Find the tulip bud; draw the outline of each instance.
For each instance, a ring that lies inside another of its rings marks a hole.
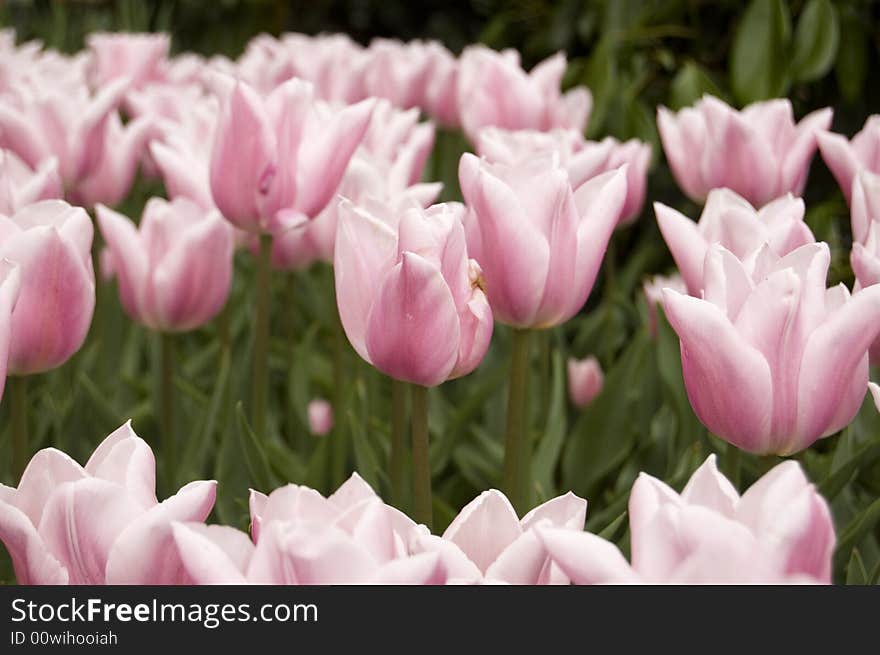
[[[343,327],[354,348],[364,359],[389,376],[424,386],[435,386],[450,378],[467,374],[478,365],[487,350],[493,327],[492,314],[481,287],[480,270],[476,263],[468,258],[461,217],[464,208],[457,203],[435,205],[425,210],[415,208],[404,212],[397,230],[366,209],[344,201],[340,205],[340,220],[334,262],[338,306]]]
[[[807,244],[780,258],[765,246],[750,268],[719,244],[711,247],[706,257],[702,298],[686,296],[669,289],[664,290],[664,308],[670,323],[680,337],[683,376],[688,396],[698,418],[716,435],[751,453],[788,455],[804,449],[818,439],[838,432],[852,420],[863,402],[868,376],[868,349],[880,329],[880,284],[850,294],[843,284],[826,290],[825,282],[831,254],[826,243]]]
[[[0,258],[7,258],[20,266],[21,289],[13,314],[8,370],[11,375],[27,375],[43,372],[60,366],[82,346],[91,323],[95,302],[95,283],[91,257],[93,231],[91,219],[83,209],[58,200],[47,200],[23,207],[10,218],[0,216]]]
[[[501,322],[520,328],[543,328],[562,324],[581,310],[591,290],[604,254],[626,198],[626,172],[623,168],[600,175],[572,190],[567,172],[552,160],[537,159],[514,166],[492,165],[466,153],[460,161],[459,174],[462,191],[470,211],[468,218],[468,246],[482,267],[487,293],[495,315]]]
[[[310,432],[316,436],[323,436],[329,433],[333,428],[334,421],[332,405],[324,399],[315,399],[310,402],[307,409]]]
[[[577,407],[582,409],[588,406],[601,391],[603,386],[604,378],[600,364],[595,357],[591,356],[582,360],[578,360],[571,358],[567,361],[569,395],[573,404]]]
[[[225,305],[230,289],[232,272],[233,238],[232,229],[215,210],[205,210],[182,197],[171,202],[153,197],[146,206],[138,228],[128,218],[102,205],[97,206],[97,219],[111,255],[111,267],[118,279],[120,297],[124,308],[130,317],[152,329],[163,331],[187,331],[202,326],[213,318]]]
[[[832,110],[827,108],[813,112],[795,124],[791,103],[787,98],[755,103],[738,112],[715,97],[706,95],[693,106],[674,113],[664,107],[658,108],[657,123],[666,158],[681,189],[695,202],[702,202],[713,188],[724,187],[732,190],[758,207],[788,192],[800,197],[805,186],[810,163],[817,145],[817,134],[831,126]]]

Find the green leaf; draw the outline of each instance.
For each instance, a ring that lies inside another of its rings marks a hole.
[[[835,74],[838,86],[844,99],[851,104],[855,103],[862,96],[868,71],[868,36],[863,22],[855,14],[843,14],[840,31],[847,36],[840,43],[835,66]]]
[[[617,51],[616,44],[613,38],[609,36],[604,36],[593,50],[585,68],[585,74],[583,82],[589,87],[593,96],[593,106],[587,130],[588,137],[593,138],[602,133],[606,116],[617,91]]]
[[[194,476],[199,476],[206,454],[212,450],[211,445],[214,441],[219,416],[225,405],[226,394],[231,362],[231,357],[228,349],[224,349],[222,355],[218,374],[202,427],[197,436],[190,438],[186,443],[184,453],[181,459],[182,465],[182,470],[192,472]]]
[[[789,86],[787,66],[791,26],[788,7],[784,0],[752,0],[742,18],[736,31],[730,57],[730,82],[735,97],[742,105],[783,95]]]
[[[676,111],[684,107],[691,106],[705,94],[709,94],[724,99],[724,94],[708,73],[697,62],[687,60],[671,82],[668,101],[670,108]]]
[[[821,494],[828,500],[834,499],[850,480],[854,478],[860,469],[868,467],[880,458],[880,442],[862,444],[846,462],[836,468],[820,483],[818,488]]]
[[[239,437],[245,458],[245,462],[253,483],[258,489],[273,489],[274,485],[265,450],[253,431],[245,415],[242,402],[238,402],[236,406],[236,413]]]
[[[846,585],[863,585],[868,584],[868,575],[858,549],[856,547],[852,552],[847,568],[847,572]]]
[[[837,55],[840,36],[837,10],[829,0],[809,0],[800,15],[795,32],[791,68],[793,79],[802,82],[811,81],[823,77],[831,68]]]
[[[553,365],[552,386],[550,398],[550,406],[544,431],[533,458],[533,478],[537,491],[538,498],[546,500],[556,495],[555,473],[566,435],[566,402],[565,371],[561,355],[558,351],[553,353]]]
[[[835,569],[837,569],[839,564],[842,564],[842,560],[880,520],[880,499],[876,499],[869,507],[852,519],[845,529],[840,532],[838,543],[835,555],[836,564]]]

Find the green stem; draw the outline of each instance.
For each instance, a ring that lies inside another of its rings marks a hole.
[[[12,473],[14,481],[18,481],[28,462],[28,424],[27,377],[9,377],[6,382],[11,398],[12,448]]]
[[[160,387],[161,399],[160,403],[161,411],[161,442],[164,455],[165,472],[168,492],[173,493],[176,480],[177,458],[174,425],[174,357],[174,336],[168,333],[162,333],[160,337],[161,359],[161,372]]]
[[[529,360],[529,339],[531,332],[526,329],[513,329],[513,338],[507,413],[507,422],[503,474],[503,484],[506,494],[513,505],[521,514],[529,508],[529,482],[531,467],[531,455],[528,441],[526,395]]]
[[[271,258],[272,236],[263,233],[260,237],[260,246],[256,277],[256,315],[254,327],[253,358],[253,367],[252,425],[255,436],[263,440],[266,436],[267,405],[269,334],[269,320],[271,285]]]
[[[413,517],[416,521],[425,525],[430,529],[432,525],[432,508],[431,471],[429,457],[429,444],[427,402],[427,388],[417,385],[411,385],[411,416],[413,479]]]
[[[345,415],[345,381],[346,375],[345,356],[346,338],[338,314],[335,312],[334,327],[334,352],[333,361],[334,375],[333,379],[334,389],[333,409],[334,413],[334,426],[331,444],[331,455],[330,459],[331,473],[330,480],[332,489],[338,488],[345,480],[348,451],[348,445]]]
[[[407,489],[406,468],[406,396],[408,389],[407,384],[398,380],[392,379],[391,384],[391,401],[392,405],[391,428],[390,470],[391,488],[391,498],[394,505],[405,512],[410,508],[404,506],[408,497]]]

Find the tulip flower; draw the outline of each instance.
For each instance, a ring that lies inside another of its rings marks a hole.
[[[8,260],[0,260],[0,399],[2,397],[6,381],[7,366],[11,337],[12,314],[19,294],[21,281],[20,267]]]
[[[167,60],[170,44],[170,36],[163,33],[136,34],[132,33],[103,33],[95,32],[87,36],[87,44],[92,55],[91,68],[91,80],[95,88],[99,88],[117,79],[128,78],[133,88],[139,88],[150,82],[161,80],[163,76],[163,66]]]
[[[385,100],[376,103],[370,125],[359,148],[348,164],[337,192],[357,205],[369,199],[394,206],[393,214],[400,215],[407,207],[426,207],[433,203],[442,188],[442,183],[419,183],[427,157],[434,142],[434,126],[429,123],[418,123],[418,110],[401,111],[395,109]],[[275,268],[288,270],[304,269],[316,261],[332,262],[338,221],[338,202],[331,201],[317,217],[300,227],[286,231],[273,239],[272,263]]]
[[[41,450],[31,459],[16,489],[0,485],[0,538],[10,553],[18,584],[166,584],[174,581],[168,540],[161,538],[161,527],[173,521],[203,521],[212,510],[217,484],[213,481],[192,482],[161,503],[157,502],[155,491],[155,460],[149,447],[126,423],[101,442],[84,467],[53,447]]]
[[[568,577],[550,561],[538,535],[538,530],[551,527],[577,534],[583,530],[587,508],[587,501],[571,493],[554,498],[531,510],[520,520],[507,497],[499,491],[492,489],[482,493],[462,509],[441,537],[433,536],[421,525],[410,538],[409,551],[415,553],[433,552],[439,554],[448,572],[451,583],[499,583],[538,585],[570,583]]]
[[[308,405],[307,411],[310,431],[314,436],[323,436],[329,433],[333,427],[333,409],[329,402],[323,399],[314,399]]]
[[[818,145],[824,161],[835,177],[848,203],[850,203],[855,178],[861,170],[876,174],[880,174],[880,125],[880,115],[873,115],[868,117],[862,129],[849,141],[842,135],[826,131],[817,134]]]
[[[83,83],[69,82],[63,84],[48,75],[44,78],[37,76],[17,84],[0,105],[0,147],[11,150],[32,168],[37,169],[44,160],[53,157],[57,158],[59,174],[66,189],[76,191],[78,185],[95,173],[109,149],[119,145],[108,141],[108,124],[128,86],[128,79],[119,79],[105,86],[93,96]]]
[[[633,486],[629,501],[629,511],[632,555],[630,564],[612,543],[589,533],[540,527],[539,535],[552,561],[576,584],[640,583],[657,584],[767,584],[800,583],[828,584],[831,580],[831,561],[836,539],[828,505],[806,478],[797,461],[786,461],[772,469],[740,496],[732,485],[717,469],[713,454],[693,475],[680,495],[660,480],[642,472]]]
[[[570,358],[567,363],[569,396],[575,406],[582,409],[588,406],[593,400],[601,392],[604,380],[602,369],[597,359],[591,356],[582,360]]]
[[[25,207],[8,218],[0,215],[0,258],[7,258],[21,266],[21,291],[13,314],[9,364],[9,372],[14,375],[29,375],[46,371],[60,366],[80,348],[90,325],[95,302],[95,284],[90,253],[93,233],[91,220],[85,211],[59,200],[45,200]]]
[[[789,455],[804,449],[818,439],[838,432],[852,420],[863,402],[868,376],[868,349],[880,328],[880,286],[867,287],[851,295],[843,284],[826,290],[825,282],[831,254],[826,243],[806,244],[780,259],[765,245],[750,269],[721,245],[713,245],[706,256],[702,298],[689,297],[671,290],[664,290],[664,310],[681,341],[682,370],[687,393],[697,417],[715,434],[742,449],[753,453]]]
[[[32,169],[12,151],[0,150],[0,214],[8,216],[13,215],[17,210],[41,200],[57,198],[61,197],[62,191],[56,158],[45,159],[36,169]]]
[[[458,61],[450,51],[439,42],[430,41],[425,46],[426,65],[428,69],[428,73],[421,107],[437,122],[449,128],[457,128],[459,124],[457,95],[458,91]]]
[[[468,245],[481,265],[490,302],[498,321],[520,328],[547,328],[563,323],[580,311],[590,293],[609,240],[626,198],[626,172],[623,168],[596,176],[573,191],[567,172],[545,158],[513,166],[488,163],[466,153],[461,159],[459,177],[465,201],[474,214],[469,219]]]
[[[658,321],[657,306],[662,305],[663,297],[662,290],[665,288],[670,288],[680,293],[687,293],[687,288],[681,276],[677,274],[669,276],[657,275],[643,282],[642,289],[646,306],[648,322],[648,328],[652,337],[656,338],[657,334]]]
[[[170,202],[153,197],[147,203],[138,228],[126,217],[102,205],[97,206],[97,219],[111,256],[111,268],[118,279],[120,299],[127,314],[134,320],[161,334],[161,396],[156,403],[161,409],[161,424],[166,470],[169,479],[175,481],[176,467],[173,410],[174,342],[169,333],[187,331],[200,327],[216,316],[226,303],[232,280],[233,230],[216,209],[205,210],[183,197]]]
[[[344,200],[340,205],[340,223],[335,255],[336,285],[340,317],[347,336],[355,349],[363,358],[391,377],[423,386],[435,386],[450,378],[459,377],[472,371],[483,358],[492,332],[492,313],[480,285],[480,271],[476,262],[468,259],[461,217],[464,209],[458,202],[435,205],[425,210],[411,209],[403,213],[398,231],[365,209]]]
[[[243,230],[261,234],[256,281],[256,318],[254,326],[252,419],[255,434],[263,438],[266,429],[269,323],[269,290],[271,279],[271,235],[290,229],[317,215],[328,203],[337,189],[350,159],[369,126],[373,102],[367,101],[338,110],[314,103],[312,85],[292,78],[263,98],[244,82],[237,82],[221,106],[210,166],[210,185],[215,204],[227,220]]]
[[[594,177],[573,191],[569,176],[556,157],[538,158],[512,166],[488,163],[466,153],[460,160],[459,175],[462,191],[469,208],[467,223],[468,248],[481,263],[490,305],[497,320],[515,327],[512,347],[504,469],[504,488],[513,505],[521,510],[532,505],[529,497],[530,457],[526,433],[526,379],[529,363],[529,329],[551,327],[567,321],[583,307],[595,281],[602,259],[626,198],[626,167]]]
[[[536,157],[555,156],[568,172],[572,187],[576,189],[588,180],[602,173],[627,165],[627,196],[620,217],[619,225],[630,224],[641,212],[645,198],[648,168],[651,157],[651,146],[634,138],[622,143],[609,136],[599,142],[588,141],[576,130],[555,129],[548,132],[529,130],[510,131],[488,126],[479,132],[477,139],[477,151],[480,156],[491,163],[498,163],[514,166]]]
[[[295,79],[283,84],[263,99],[246,83],[238,82],[222,104],[210,166],[210,184],[215,203],[227,220],[243,230],[259,233],[281,232],[317,215],[333,197],[350,158],[363,137],[369,124],[373,103],[367,101],[336,111],[314,104],[312,85]]]
[[[804,221],[804,201],[789,194],[777,199],[758,210],[752,207],[748,201],[729,189],[715,189],[709,193],[707,201],[699,220],[696,224],[679,212],[660,203],[655,203],[654,207],[659,227],[691,295],[699,296],[703,282],[703,264],[710,245],[719,243],[743,261],[755,256],[766,242],[775,254],[783,256],[801,246],[815,241],[812,233]]]
[[[427,54],[422,43],[417,41],[405,43],[396,40],[379,38],[372,41],[369,47],[369,61],[364,74],[364,84],[367,94],[374,97],[388,99],[396,107],[404,109],[417,106],[424,97],[424,91],[429,72]]]
[[[493,126],[511,130],[529,129],[548,130],[556,127],[571,128],[582,132],[585,128],[592,105],[592,97],[587,87],[578,87],[562,94],[560,86],[567,64],[564,54],[559,53],[538,64],[528,74],[520,67],[519,54],[515,49],[497,52],[482,46],[468,46],[459,59],[457,78],[458,113],[463,129],[472,142],[476,142],[479,131],[484,127]]]
[[[717,98],[705,95],[696,105],[674,113],[664,107],[658,108],[657,123],[665,154],[679,187],[695,202],[703,202],[712,189],[723,187],[733,190],[754,205],[760,206],[788,192],[800,197],[805,186],[811,160],[817,146],[817,134],[830,126],[833,111],[829,108],[812,112],[795,125],[791,103],[787,98],[755,103],[738,112]]]
[[[340,217],[334,261],[337,304],[342,325],[350,342],[361,357],[392,378],[414,384],[412,416],[417,519],[430,525],[430,469],[428,464],[426,388],[469,373],[479,364],[487,350],[493,328],[492,312],[481,287],[479,266],[468,258],[464,230],[461,220],[464,208],[457,203],[434,205],[426,210],[412,209],[404,213],[396,230],[368,210],[344,201],[340,205]]]
[[[148,200],[138,227],[126,217],[102,205],[97,206],[97,220],[112,257],[112,267],[119,281],[119,292],[125,312],[134,320],[154,330],[165,332],[187,331],[202,326],[216,316],[225,304],[231,284],[233,244],[232,230],[216,210],[205,210],[182,197],[171,202],[158,198]]]
[[[365,72],[370,63],[371,57],[369,52],[345,34],[325,34],[312,37],[300,34],[287,34],[281,38],[289,56],[283,65],[289,68],[290,76],[310,81],[314,85],[316,94],[321,99],[333,102],[354,103],[367,97],[365,89]]]
[[[410,554],[405,546],[416,525],[403,514],[383,502],[360,476],[354,474],[328,498],[307,487],[289,484],[266,495],[252,490],[250,499],[252,543],[243,533],[220,526],[177,524],[172,528],[184,574],[196,584],[254,583],[259,584],[444,584],[447,574],[441,558],[437,553]]]
[[[856,278],[856,290],[880,284],[880,222],[872,221],[869,226],[867,237],[864,243],[857,242],[853,244],[850,258],[852,269]],[[870,358],[873,363],[880,362],[880,339],[876,339],[870,347]]]

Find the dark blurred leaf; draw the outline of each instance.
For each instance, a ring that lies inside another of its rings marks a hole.
[[[868,575],[861,557],[857,548],[852,550],[852,554],[847,567],[847,572],[846,585],[863,585],[868,584]]]
[[[869,68],[868,51],[868,33],[862,20],[855,14],[847,13],[842,15],[840,32],[845,36],[840,42],[835,68],[835,74],[838,86],[843,97],[848,103],[854,103],[859,100],[863,92]]]
[[[855,516],[852,520],[839,534],[835,556],[836,568],[850,556],[852,550],[880,520],[880,499],[875,499],[866,509]]]
[[[566,434],[566,401],[565,368],[560,353],[556,352],[553,356],[552,367],[552,387],[547,421],[533,458],[533,478],[539,500],[547,500],[556,495],[555,473]]]
[[[793,78],[800,82],[812,81],[825,75],[831,68],[837,55],[840,34],[837,10],[829,0],[809,0],[802,11],[798,20],[794,36],[791,69]]]
[[[784,93],[788,86],[788,49],[791,31],[789,10],[785,0],[752,0],[738,25],[730,57],[730,69],[731,87],[737,100],[743,104],[775,97]]]
[[[697,63],[693,61],[686,61],[672,81],[670,87],[668,103],[671,109],[676,110],[692,105],[705,94],[710,94],[723,99],[724,95],[718,86],[704,69]]]
[[[617,65],[616,58],[617,54],[614,38],[606,35],[599,42],[591,54],[585,69],[584,83],[589,87],[593,96],[593,106],[587,130],[587,134],[591,139],[602,133],[607,112],[617,90]]]

